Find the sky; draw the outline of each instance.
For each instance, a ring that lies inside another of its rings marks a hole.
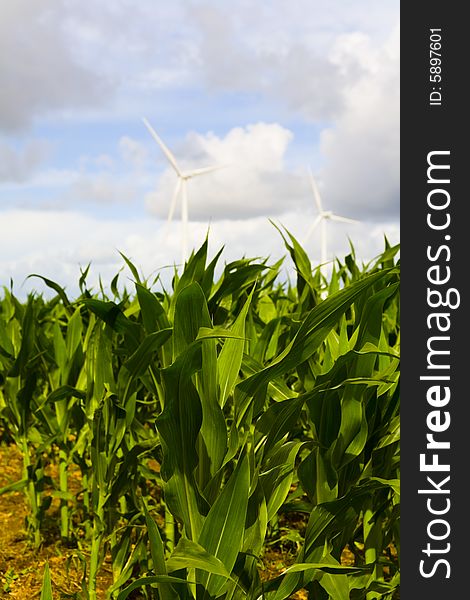
[[[266,3],[243,0],[139,0],[98,0],[90,4],[74,0],[16,0],[0,6],[0,285],[11,285],[19,294],[43,289],[40,279],[26,279],[30,273],[41,274],[75,292],[80,271],[90,263],[90,283],[101,277],[105,285],[124,266],[119,251],[133,260],[145,276],[172,271],[168,267],[181,262],[180,204],[169,226],[167,218],[177,176],[141,121],[145,116],[174,154],[182,170],[223,164],[223,168],[188,181],[190,247],[198,247],[208,232],[211,255],[225,245],[222,257],[226,262],[242,257],[279,257],[285,254],[282,239],[270,221],[283,225],[302,242],[315,266],[320,260],[319,228],[306,240],[307,231],[318,214],[307,174],[310,167],[318,184],[324,209],[360,221],[355,225],[328,222],[328,255],[344,257],[352,240],[357,256],[367,262],[382,251],[384,234],[393,243],[399,242],[399,0],[276,0]]]

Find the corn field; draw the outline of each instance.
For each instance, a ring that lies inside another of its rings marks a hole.
[[[4,442],[18,446],[23,456],[23,476],[0,489],[0,494],[22,491],[28,507],[27,530],[32,544],[38,548],[44,543],[45,520],[53,500],[59,503],[57,531],[64,545],[77,548],[84,562],[81,598],[97,599],[96,577],[106,555],[111,557],[113,582],[107,591],[108,597],[171,600],[284,600],[304,589],[313,600],[388,599],[399,597],[399,277],[398,248],[385,243],[383,254],[369,264],[358,264],[353,251],[342,261],[337,259],[327,282],[292,235],[282,232],[288,259],[296,271],[292,283],[280,276],[283,262],[244,258],[226,265],[215,277],[221,251],[209,262],[207,240],[174,275],[168,290],[159,279],[147,280],[127,257],[122,258],[133,277],[132,290],[120,288],[117,274],[108,291],[88,289],[88,268],[81,272],[78,297],[72,300],[58,283],[42,278],[55,294],[49,301],[34,293],[22,302],[6,287],[0,300],[0,425]],[[273,578],[264,579],[260,562],[267,548],[280,543],[290,546],[296,559]],[[58,598],[46,566],[42,599]],[[80,472],[80,490],[70,489],[70,469]],[[342,558],[346,548],[353,558],[347,565]],[[51,463],[56,467],[57,477],[46,474]]]

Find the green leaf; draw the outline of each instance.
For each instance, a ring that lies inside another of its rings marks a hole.
[[[144,504],[144,511],[148,534],[153,565],[154,570],[156,574],[160,574],[167,575],[167,570],[164,555],[164,546],[160,535],[159,528],[152,517]]]
[[[65,398],[72,397],[84,400],[86,397],[86,392],[68,385],[63,385],[58,388],[49,394],[47,398],[46,402],[57,402]]]
[[[235,340],[245,342],[245,338],[234,333],[230,330],[222,327],[214,326],[216,327],[200,327],[196,339],[198,341],[202,340],[217,339],[222,339]]]
[[[184,523],[187,537],[196,540],[202,523],[202,514],[206,511],[205,502],[198,490],[194,476],[194,470],[198,463],[196,443],[202,424],[202,408],[200,398],[191,378],[194,373],[201,369],[202,361],[201,343],[199,342],[188,347],[175,361],[170,367],[162,370],[162,375],[165,394],[165,408],[155,422],[160,436],[163,451],[162,476],[166,482],[164,490],[166,501],[174,515],[178,516]]]
[[[168,329],[170,324],[164,309],[157,297],[157,296],[141,284],[136,283],[135,285],[139,304],[141,310],[142,320],[147,334],[155,332],[162,329]]]
[[[160,535],[160,530],[144,504],[144,510],[149,540],[150,548],[153,564],[153,569],[156,575],[167,575],[167,566],[164,557],[164,545]],[[178,596],[169,583],[163,582],[159,582],[158,585],[159,593],[161,600],[177,600]]]
[[[227,428],[223,412],[218,402],[217,391],[217,359],[216,342],[213,338],[202,342],[202,369],[197,375],[196,383],[201,400],[203,418],[197,447],[199,460],[197,471],[198,486],[203,490],[209,503],[214,502],[214,495],[206,493],[207,486],[222,465],[227,448]]]
[[[254,289],[253,289],[231,328],[231,333],[239,337],[239,339],[231,339],[226,340],[217,360],[218,376],[220,391],[220,395],[219,402],[221,406],[224,406],[228,397],[232,392],[238,378],[242,362],[245,343],[244,339],[245,335],[245,323],[247,314],[252,300]]]
[[[205,274],[205,266],[207,257],[208,243],[208,239],[207,236],[204,242],[196,253],[192,253],[185,266],[183,272],[175,290],[176,297],[187,286],[195,282],[201,285],[203,282]]]
[[[298,398],[293,398],[272,404],[268,409],[258,420],[255,428],[266,436],[266,440],[263,447],[264,456],[268,456],[273,446],[292,430],[298,421],[303,406],[305,401],[303,397]]]
[[[274,453],[263,467],[264,472],[260,476],[267,505],[268,521],[273,518],[285,500],[289,491],[293,477],[295,460],[303,444],[303,442],[286,442]]]
[[[242,551],[257,557],[261,552],[266,536],[268,520],[267,505],[261,482],[259,477],[257,483],[255,490],[251,493],[248,501],[247,514],[245,525],[245,531]]]
[[[83,328],[81,316],[81,310],[79,306],[74,312],[67,324],[66,339],[67,357],[69,364],[73,360],[75,352],[81,343],[82,339],[82,332]]]
[[[152,363],[154,359],[154,353],[172,336],[172,329],[164,329],[147,335],[139,346],[124,364],[129,371],[132,377],[142,376]]]
[[[57,292],[58,295],[63,302],[64,306],[69,307],[70,303],[64,290],[60,285],[53,281],[47,278],[37,274],[30,274],[27,278],[33,277],[37,277],[43,280],[46,285],[52,289]]]
[[[24,372],[34,350],[34,345],[36,334],[36,324],[34,304],[32,296],[29,296],[27,304],[21,322],[21,343],[17,358],[8,374],[11,377],[17,377]]]
[[[47,562],[45,564],[40,600],[53,600],[52,586],[51,581],[49,566]]]
[[[335,564],[331,562],[320,562],[316,563],[296,563],[286,569],[285,573],[293,573],[306,571],[311,569],[324,571],[323,572],[335,575],[336,574],[359,573],[369,569],[361,567],[345,566],[339,564]]]
[[[239,553],[242,547],[250,484],[250,474],[248,460],[245,455],[241,460],[206,517],[198,541],[208,552],[220,560],[224,565],[228,573],[232,571]],[[208,593],[215,596],[225,583],[225,577],[213,576],[209,574],[200,576],[198,580],[203,584]]]
[[[105,302],[100,300],[92,299],[85,299],[82,303],[115,331],[123,334],[127,337],[129,345],[129,353],[134,352],[140,341],[140,326],[126,317],[123,313],[121,307],[115,303],[110,301]]]
[[[187,580],[167,575],[159,575],[155,576],[142,577],[136,580],[118,594],[117,600],[125,600],[133,590],[149,585],[148,586],[155,584],[165,584],[182,585],[187,586],[189,582]]]
[[[182,353],[198,336],[201,327],[211,328],[212,324],[210,318],[205,296],[200,286],[196,281],[188,285],[178,294],[175,307],[174,328],[174,359]]]
[[[18,481],[8,484],[0,489],[0,495],[10,492],[15,491],[20,491],[24,489],[28,484],[29,480],[28,478],[25,478]]]
[[[319,580],[319,584],[323,587],[330,597],[336,600],[350,600],[349,586],[348,579],[346,575],[333,575],[329,573],[324,573],[322,577]]]
[[[135,266],[123,253],[119,251],[119,253],[126,263],[130,270],[134,278],[135,282],[140,283],[141,283],[141,280],[138,272],[136,267]]]
[[[305,251],[301,246],[296,239],[288,230],[284,228],[291,241],[292,246],[287,242],[286,238],[280,229],[272,220],[271,222],[281,235],[285,245],[290,254],[293,261],[296,267],[298,276],[297,286],[299,294],[299,296],[302,296],[306,284],[310,289],[312,293],[315,289],[315,285],[312,275],[312,268],[311,263]]]
[[[230,578],[230,572],[228,572],[221,560],[212,555],[203,547],[199,544],[184,537],[182,537],[179,541],[175,549],[166,563],[167,572],[171,572],[181,569],[189,569],[193,568],[226,578]]]
[[[310,311],[302,323],[293,340],[277,358],[273,360],[271,364],[237,385],[246,398],[252,397],[263,386],[277,377],[287,373],[312,356],[331,330],[337,323],[342,314],[350,307],[352,303],[374,285],[388,277],[388,272],[381,272],[368,276],[328,298]],[[248,403],[245,399],[239,408],[239,420],[247,409]]]

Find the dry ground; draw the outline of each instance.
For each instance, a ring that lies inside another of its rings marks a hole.
[[[27,506],[22,492],[11,492],[0,495],[0,598],[14,600],[39,600],[44,567],[47,560],[50,568],[55,600],[70,599],[82,600],[84,596],[81,585],[82,575],[82,560],[78,549],[67,548],[60,542],[56,522],[57,504],[54,500],[48,512],[48,526],[45,542],[39,550],[34,549],[27,538],[25,524]],[[0,488],[21,479],[22,467],[22,453],[13,445],[0,445]],[[269,579],[276,576],[289,564],[296,560],[291,550],[267,549],[264,558],[263,579]],[[112,574],[110,565],[105,563],[101,571],[98,582],[98,600],[105,600],[107,590],[112,582]],[[302,590],[291,597],[298,600],[306,600],[307,594]],[[71,473],[70,487],[77,485],[76,474]],[[56,475],[52,470],[51,475]]]
[[[10,492],[0,496],[0,598],[19,600],[32,600],[39,598],[45,561],[49,562],[55,596],[57,600],[68,598],[82,598],[81,590],[82,568],[78,550],[65,548],[58,540],[58,533],[52,526],[46,533],[46,541],[37,552],[29,542],[25,530],[25,521],[27,510],[23,492]],[[22,470],[22,454],[15,446],[0,446],[0,487],[21,479]],[[105,600],[105,591],[112,581],[111,570],[105,565],[100,575],[98,599]],[[58,507],[53,503],[49,511],[52,518]]]

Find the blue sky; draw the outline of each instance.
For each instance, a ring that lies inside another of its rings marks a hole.
[[[117,249],[132,257],[146,274],[180,260],[181,233],[178,210],[170,228],[165,224],[176,177],[140,119],[145,115],[186,169],[224,162],[226,169],[192,180],[188,186],[191,245],[199,244],[211,223],[210,241],[213,252],[226,243],[225,259],[242,255],[283,255],[282,243],[268,219],[280,221],[302,240],[316,214],[307,174],[309,164],[318,183],[325,208],[361,221],[360,225],[329,224],[328,250],[331,256],[347,252],[349,235],[363,259],[370,259],[382,248],[384,232],[395,243],[399,237],[399,1],[275,0],[269,3],[180,0],[165,2],[120,0],[85,3],[74,0],[45,0],[39,3],[17,0],[0,7],[0,231],[0,284],[7,284],[12,276],[19,287],[30,272],[38,272],[73,289],[80,266],[92,261],[92,277],[109,280],[122,264]],[[319,260],[319,239],[314,234],[306,246],[314,263]]]

